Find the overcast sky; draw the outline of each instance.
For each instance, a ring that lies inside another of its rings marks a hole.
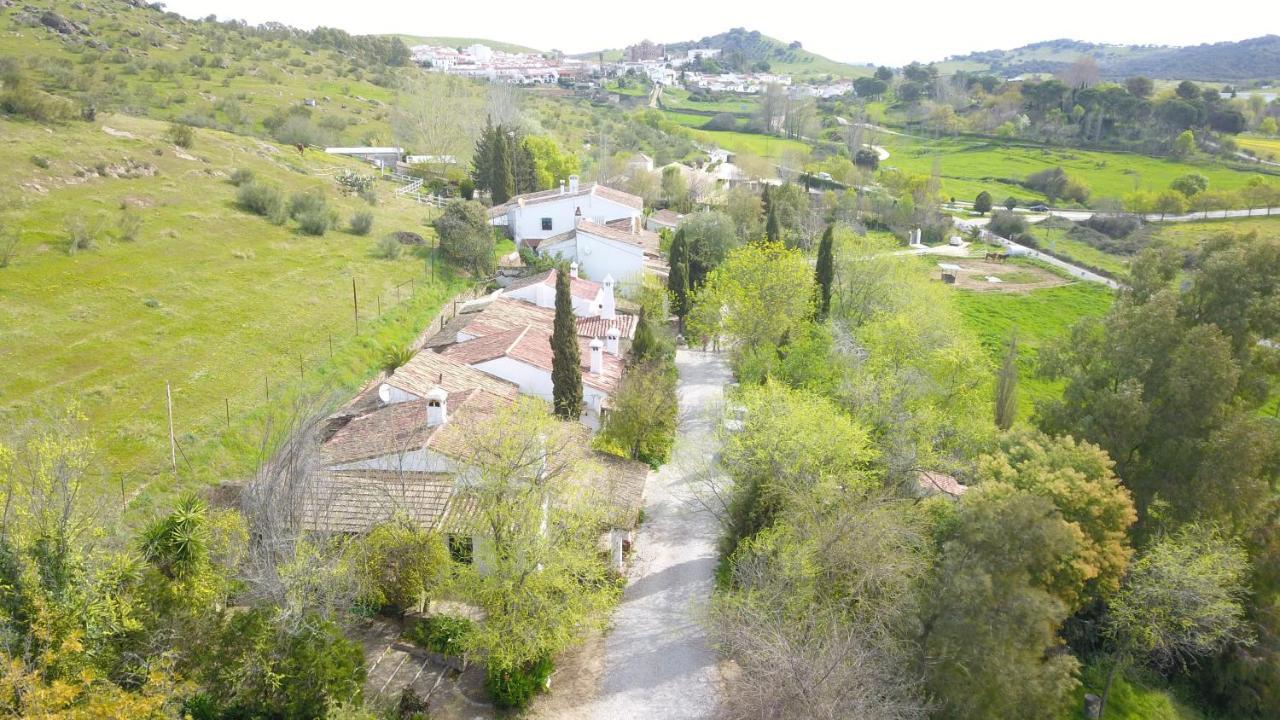
[[[995,4],[915,0],[866,3],[857,0],[793,2],[686,0],[640,0],[636,2],[569,0],[443,0],[334,2],[310,0],[169,0],[166,7],[192,18],[215,14],[221,19],[243,19],[255,24],[272,20],[307,29],[323,24],[353,32],[476,37],[574,53],[625,46],[646,38],[658,42],[693,40],[739,26],[787,41],[799,40],[805,48],[842,62],[902,65],[913,60],[937,60],[971,51],[1018,47],[1027,43],[1064,37],[1100,43],[1184,45],[1243,39],[1280,31],[1280,14],[1258,13],[1267,0],[1216,0],[1210,10],[1186,11],[1164,0],[1082,0],[1051,4]]]

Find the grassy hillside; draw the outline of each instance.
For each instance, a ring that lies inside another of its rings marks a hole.
[[[1204,175],[1214,189],[1239,189],[1261,171],[1235,170],[1207,159],[1203,163],[1193,159],[1183,161],[1134,154],[1045,147],[1026,144],[1003,144],[983,139],[962,137],[931,139],[881,134],[874,140],[892,154],[880,167],[896,167],[913,173],[929,174],[937,163],[941,174],[943,195],[969,200],[986,189],[999,201],[1010,195],[1023,199],[1041,199],[1039,195],[1016,184],[1017,180],[1044,169],[1059,167],[1088,184],[1094,197],[1119,198],[1138,189],[1157,191],[1167,189],[1174,178],[1192,172]]]
[[[198,126],[273,137],[287,143],[391,143],[388,108],[400,79],[417,70],[408,67],[408,50],[393,38],[356,38],[341,31],[321,29],[305,32],[279,27],[267,29],[187,19],[120,0],[88,0],[76,3],[60,1],[47,4],[53,17],[82,29],[63,34],[45,24],[49,17],[20,3],[0,9],[1,56],[6,75],[15,74],[44,90],[72,100],[76,116],[85,108],[183,121]],[[303,103],[307,98],[315,101],[314,108]]]
[[[544,52],[531,47],[479,38],[474,38],[443,36],[422,36],[401,34],[395,36],[409,46],[418,45],[428,45],[459,48],[477,44],[485,45],[493,49],[511,53],[520,53],[539,54]]]
[[[762,61],[768,63],[770,72],[791,75],[798,77],[811,77],[827,75],[850,78],[871,75],[875,68],[838,62],[804,49],[797,43],[789,43],[764,35],[757,31],[735,28],[730,31],[689,41],[670,43],[665,45],[669,54],[683,56],[687,50],[701,48],[720,49],[726,60],[733,61],[729,56],[739,56],[746,66]],[[604,50],[606,60],[619,60],[624,56],[620,50]],[[588,59],[596,59],[599,53],[593,52],[575,56]]]
[[[389,184],[381,183],[379,206],[340,194],[335,171],[368,169],[352,161],[216,131],[199,130],[189,151],[168,143],[164,122],[104,115],[96,122],[48,126],[0,119],[0,165],[7,208],[0,221],[21,233],[18,255],[0,274],[0,365],[0,416],[11,419],[42,407],[78,402],[97,436],[112,474],[111,487],[97,488],[115,503],[128,498],[135,513],[157,505],[180,488],[243,476],[254,464],[259,421],[299,388],[350,390],[373,374],[387,345],[404,345],[463,284],[446,272],[432,283],[423,260],[407,252],[391,261],[373,255],[379,236],[393,230],[411,230],[430,237],[420,206],[392,198]],[[240,168],[286,191],[322,191],[343,224],[357,210],[375,213],[374,231],[367,237],[333,229],[321,238],[303,235],[292,220],[280,226],[238,208],[229,175]],[[177,480],[169,467],[164,383],[172,385],[175,429],[182,452]],[[93,247],[69,254],[67,239],[76,225],[94,236]],[[125,209],[141,223],[133,241],[123,236]],[[359,335],[352,300],[353,278],[359,294]]]
[[[1007,76],[1056,72],[1083,56],[1094,58],[1103,77],[1119,79],[1138,74],[1161,79],[1186,79],[1228,81],[1275,79],[1280,76],[1280,36],[1268,35],[1242,41],[1179,47],[1098,44],[1062,39],[1040,42],[1009,50],[993,50],[952,57],[942,64],[945,72],[966,71],[988,71]]]

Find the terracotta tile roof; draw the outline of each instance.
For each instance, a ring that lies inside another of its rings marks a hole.
[[[497,395],[514,399],[518,394],[518,386],[496,378],[471,367],[431,351],[420,351],[413,356],[408,363],[396,370],[385,382],[392,386],[421,397],[435,387],[441,387],[451,395],[475,388],[482,389]]]
[[[347,470],[322,472],[315,475],[313,489],[303,504],[303,522],[308,529],[327,532],[356,533],[365,532],[375,525],[401,516],[426,529],[445,531],[464,525],[474,510],[474,503],[458,495],[455,490],[455,480],[451,474],[413,471]]]
[[[455,344],[444,349],[442,353],[457,361],[472,365],[506,356],[549,372],[552,368],[551,333],[530,324],[521,329],[515,329],[493,335]],[[579,336],[580,366],[585,384],[611,394],[615,391],[621,380],[624,364],[620,358],[603,351],[603,373],[597,375],[590,373],[590,339]]]
[[[677,226],[683,218],[683,216],[670,209],[662,209],[651,214],[649,219],[661,224],[672,227]]]
[[[568,197],[580,197],[591,194],[637,210],[643,210],[643,199],[637,196],[594,183],[589,185],[580,185],[576,192],[558,188],[520,195],[512,198],[506,203],[489,208],[488,214],[491,219],[505,215],[510,207],[519,206],[521,201],[526,206]]]
[[[616,327],[619,331],[620,338],[630,339],[634,337],[636,326],[636,315],[617,313],[614,319],[605,319],[601,317],[577,317],[577,334],[582,337],[605,339],[609,328]]]
[[[427,405],[425,399],[382,406],[346,420],[321,446],[321,458],[325,465],[332,466],[373,458],[401,454],[429,447],[447,455],[459,452],[460,445],[455,420],[486,417],[502,406],[511,402],[513,398],[475,388],[448,395],[449,423],[432,427],[427,424]]]
[[[624,229],[607,224],[599,224],[586,220],[580,219],[577,224],[578,231],[639,247],[647,253],[658,253],[660,240],[658,234],[641,228],[638,232],[632,232],[629,227]]]
[[[512,291],[533,285],[542,284],[554,288],[556,283],[557,271],[555,268],[514,281],[505,289],[508,294]],[[602,288],[601,283],[596,282],[579,277],[570,279],[570,291],[572,295],[581,299],[594,302]]]
[[[541,331],[552,333],[554,325],[554,310],[513,298],[502,297],[492,302],[481,311],[468,316],[466,322],[458,330],[477,338],[505,332],[530,325]],[[635,316],[617,312],[615,319],[608,320],[598,317],[576,317],[577,335],[589,338],[605,338],[609,327],[617,327],[622,338],[633,338],[635,326]]]
[[[952,476],[939,472],[921,470],[917,476],[917,483],[918,491],[924,496],[943,494],[953,497],[958,497],[966,492],[968,487],[960,483]]]

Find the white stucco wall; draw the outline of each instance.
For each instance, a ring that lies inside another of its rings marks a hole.
[[[641,217],[641,210],[590,194],[586,194],[532,203],[524,207],[514,204],[508,209],[507,222],[513,237],[518,243],[525,239],[542,239],[566,232],[574,228],[577,208],[581,208],[583,218],[603,223],[622,218]],[[552,218],[552,230],[542,230],[542,218]]]
[[[548,402],[553,401],[553,384],[550,372],[511,357],[502,357],[472,365],[477,369],[518,385],[521,394],[537,397]],[[598,429],[600,421],[600,412],[608,394],[583,382],[583,397],[587,412],[581,420],[592,429]]]
[[[541,283],[509,291],[505,294],[509,297],[526,301],[544,308],[555,309],[555,291],[554,287]],[[576,296],[572,296],[574,315],[581,317],[597,317],[600,312],[600,297],[589,300]]]

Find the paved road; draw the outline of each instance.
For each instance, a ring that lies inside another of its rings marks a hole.
[[[672,461],[650,477],[646,492],[645,521],[637,535],[637,558],[633,559],[631,577],[606,644],[601,691],[589,714],[597,720],[652,720],[708,718],[714,714],[718,689],[717,655],[710,648],[700,623],[700,613],[712,592],[718,528],[713,518],[700,510],[693,497],[699,472],[705,471],[716,451],[713,424],[725,384],[732,380],[721,355],[682,350],[677,355],[681,419]]]

